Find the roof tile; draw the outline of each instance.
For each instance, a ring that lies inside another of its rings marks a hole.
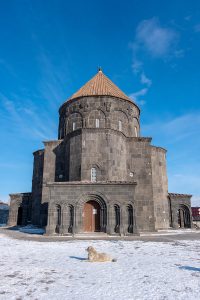
[[[107,76],[106,77],[100,69],[97,74],[82,87],[75,93],[71,96],[69,100],[85,96],[112,96],[126,100],[133,102],[132,101],[132,100],[119,89]]]

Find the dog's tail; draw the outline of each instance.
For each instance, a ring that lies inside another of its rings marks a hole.
[[[111,260],[113,261],[111,262],[117,262],[117,259],[115,258]]]

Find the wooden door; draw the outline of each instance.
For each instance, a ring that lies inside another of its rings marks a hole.
[[[100,205],[95,201],[91,200],[91,201],[86,202],[84,206],[83,217],[83,228],[84,232],[96,232],[100,231]]]

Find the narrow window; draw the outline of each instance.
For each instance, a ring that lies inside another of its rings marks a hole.
[[[57,205],[56,208],[56,225],[55,232],[59,234],[60,233],[61,219],[61,209],[60,205]]]
[[[69,233],[73,233],[74,219],[74,208],[71,204],[69,207],[69,226],[68,231]]]
[[[132,205],[128,205],[127,209],[128,213],[128,233],[133,233],[133,209]]]
[[[138,133],[136,125],[134,128],[135,132],[135,136],[138,137]]]
[[[115,227],[114,229],[115,233],[119,233],[120,231],[120,207],[118,205],[114,205],[115,215]]]
[[[76,123],[74,121],[73,123],[73,131],[74,131],[76,127]]]
[[[122,121],[119,121],[119,131],[122,131]]]
[[[59,205],[56,207],[57,211],[57,221],[56,225],[60,226],[61,224],[61,207]]]
[[[96,119],[96,128],[99,128],[99,119]]]
[[[92,167],[94,168],[91,168],[91,182],[96,182],[97,180],[97,175],[96,168]]]

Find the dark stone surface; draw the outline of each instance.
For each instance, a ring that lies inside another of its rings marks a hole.
[[[176,228],[178,220],[174,217],[172,222],[172,215],[175,216],[178,209],[177,203],[181,204],[185,201],[181,195],[179,202],[172,197],[168,199],[168,187],[166,169],[166,150],[162,148],[151,145],[151,138],[140,137],[140,125],[139,118],[140,112],[137,106],[129,101],[109,96],[94,96],[77,98],[62,105],[59,111],[60,116],[59,121],[58,140],[44,142],[45,149],[34,152],[34,165],[32,191],[29,195],[21,194],[11,195],[11,205],[9,221],[9,225],[16,225],[18,217],[19,207],[22,207],[23,216],[22,223],[27,224],[31,216],[31,221],[34,225],[45,226],[47,234],[67,234],[83,232],[83,209],[84,203],[91,199],[100,203],[101,209],[101,231],[111,234],[116,234],[114,230],[116,221],[114,206],[118,205],[120,209],[120,226],[118,234],[125,235],[134,234],[141,231],[152,231],[169,228],[170,224]],[[128,231],[130,220],[128,212],[128,205],[131,205],[133,215],[131,232]],[[91,168],[96,168],[97,182],[91,183]],[[60,211],[60,223],[58,229],[58,207]],[[187,200],[187,205],[190,206],[190,196]]]

